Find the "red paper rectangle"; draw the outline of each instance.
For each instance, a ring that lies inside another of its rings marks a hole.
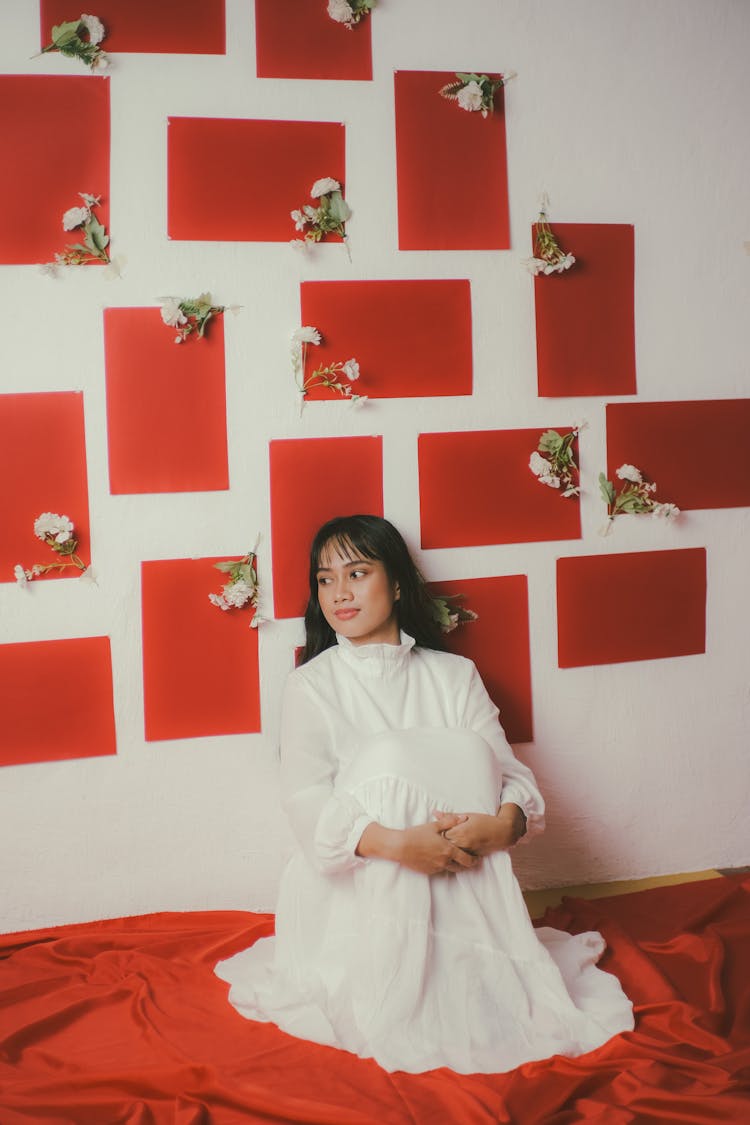
[[[506,249],[510,248],[504,95],[502,87],[495,93],[495,111],[483,119],[481,112],[468,112],[439,94],[441,87],[457,78],[454,72],[400,71],[395,73],[395,110],[399,246],[400,250],[443,250]]]
[[[212,317],[203,339],[194,334],[177,346],[174,329],[164,325],[159,310],[148,308],[105,309],[104,322],[110,491],[114,494],[218,490],[228,488],[223,317]]]
[[[553,223],[552,228],[562,248],[576,257],[575,265],[563,273],[537,276],[534,280],[539,395],[545,397],[636,394],[634,302],[634,228],[630,225]],[[532,226],[532,243],[536,228]]]
[[[0,645],[0,765],[13,765],[111,755],[116,753],[110,644],[109,637],[93,637]]]
[[[383,515],[382,440],[379,436],[271,441],[270,446],[270,473],[273,573],[275,617],[282,618],[303,616],[309,595],[308,574],[309,549],[315,533],[322,524],[335,516],[353,514]]]
[[[350,29],[330,18],[324,2],[305,0],[283,3],[278,0],[255,0],[257,76],[263,78],[368,80],[372,78],[371,33],[370,17],[366,17]]]
[[[450,651],[473,660],[493,701],[500,711],[500,719],[509,742],[529,742],[533,737],[527,578],[524,574],[499,577],[467,579],[428,583],[431,595],[464,595],[457,604],[478,614],[478,619],[458,626],[444,638]]]
[[[100,46],[108,52],[225,54],[225,0],[96,0],[95,13],[105,27],[105,38]],[[40,0],[41,34],[42,46],[51,43],[51,26],[76,19],[77,12],[68,0]]]
[[[300,287],[302,324],[316,326],[323,336],[322,345],[307,347],[306,375],[319,366],[355,357],[361,366],[361,377],[354,390],[371,398],[401,398],[446,395],[469,395],[472,390],[472,329],[470,284],[468,280],[351,281],[347,282],[303,282]],[[313,388],[306,396],[311,399],[338,397],[335,392]]]
[[[345,185],[345,129],[342,123],[174,117],[168,119],[168,231],[171,238],[184,240],[255,241],[287,242],[299,236],[289,213],[312,201],[309,193],[316,180],[330,176]],[[328,235],[327,240],[340,240],[338,235]]]
[[[419,438],[420,507],[423,549],[581,538],[579,502],[577,497],[562,498],[560,492],[540,483],[529,468],[529,457],[537,447],[541,430],[529,429],[421,434]],[[568,426],[558,431],[567,433],[572,427]]]
[[[257,630],[249,628],[253,611],[246,609],[221,610],[209,601],[209,592],[220,593],[227,578],[212,564],[222,560],[213,558],[148,561],[141,564],[145,735],[147,741],[200,737],[261,731]]]
[[[28,569],[34,564],[46,565],[62,559],[34,535],[34,521],[45,511],[66,516],[73,522],[78,543],[77,555],[86,563],[90,563],[89,524],[83,396],[80,392],[45,393],[0,395],[0,478],[3,486],[0,492],[0,582],[14,581],[13,567],[18,563]],[[72,569],[61,572],[64,577],[78,577],[81,571]],[[51,572],[44,582],[58,573]]]
[[[747,452],[747,436],[750,431],[750,399],[611,404],[606,408],[608,473],[610,479],[616,481],[615,470],[624,463],[635,465],[650,480],[657,483],[656,500],[673,502],[682,509],[724,508],[750,505],[750,470]]]
[[[664,658],[705,652],[706,552],[704,548],[687,549],[559,559],[557,563],[558,661],[561,668]]]
[[[103,197],[95,213],[109,234],[109,165],[110,143],[109,79],[99,77],[0,76],[0,134],[7,160],[12,159],[12,172],[0,177],[0,264],[48,263],[67,245],[80,241],[78,231],[64,232],[61,218],[68,209],[84,205],[79,193],[83,192]]]

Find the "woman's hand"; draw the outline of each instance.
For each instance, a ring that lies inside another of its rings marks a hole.
[[[387,828],[375,822],[366,827],[355,851],[361,856],[386,858],[418,872],[429,875],[440,874],[470,869],[482,862],[479,856],[471,855],[447,839],[445,833],[467,819],[465,814],[451,814],[447,813],[426,824],[400,830]]]
[[[455,826],[460,828],[460,822],[465,818],[461,815],[443,814],[438,819],[423,825],[402,830],[398,861],[401,865],[424,874],[431,875],[449,873],[470,869],[478,865],[481,861],[479,855],[472,855],[448,839],[447,832]]]
[[[461,822],[445,830],[445,838],[471,854],[478,856],[486,856],[514,845],[525,832],[525,818],[521,809],[516,804],[505,804],[496,816],[478,813],[465,814]]]

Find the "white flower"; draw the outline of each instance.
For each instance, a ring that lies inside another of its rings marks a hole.
[[[576,260],[573,255],[568,253],[561,260],[561,269],[568,269],[574,264]]]
[[[255,596],[256,590],[255,586],[251,585],[244,581],[240,580],[239,581],[225,585],[223,589],[223,593],[224,599],[229,606],[240,608]]]
[[[292,334],[292,342],[300,344],[309,344],[320,345],[322,337],[320,333],[314,326],[304,326],[295,330]]]
[[[261,616],[257,611],[254,614],[250,623],[250,628],[257,629],[260,625],[264,623],[266,619]]]
[[[91,65],[93,69],[105,69],[109,67],[110,63],[109,56],[103,51],[100,52],[93,61]]]
[[[178,301],[172,297],[168,297],[163,300],[161,311],[161,317],[164,323],[171,327],[178,327],[183,325],[187,322],[187,318],[182,311]]]
[[[536,277],[541,272],[542,272],[547,264],[544,259],[532,257],[533,258],[524,259],[523,263],[531,274]]]
[[[346,361],[342,366],[342,373],[351,383],[360,378],[360,369],[357,360],[353,358]]]
[[[73,207],[65,212],[62,221],[64,231],[70,231],[82,225],[87,222],[90,216],[90,211],[88,207]]]
[[[529,467],[533,473],[539,477],[549,475],[550,469],[550,463],[536,451],[531,454],[529,461]]]
[[[82,14],[79,21],[83,24],[88,33],[90,43],[97,45],[103,40],[105,33],[105,29],[101,21],[96,16],[92,15]]]
[[[303,231],[305,226],[308,222],[308,220],[299,209],[297,209],[290,212],[290,216],[295,223],[295,229],[299,231]]]
[[[316,181],[313,185],[310,192],[312,198],[315,199],[337,190],[341,190],[341,186],[339,182],[329,177],[325,177]]]
[[[39,266],[39,272],[41,275],[48,276],[53,278],[57,278],[57,269],[55,263],[44,263]]]
[[[209,593],[208,597],[210,602],[215,606],[223,610],[228,610],[230,607],[223,597],[214,593]]]
[[[363,407],[368,402],[368,396],[364,395],[357,395],[355,394],[347,399],[350,409],[357,410]]]
[[[652,516],[659,518],[663,518],[670,521],[676,518],[680,513],[680,509],[672,503],[656,503],[652,510]]]
[[[559,478],[550,473],[550,474],[539,477],[539,482],[553,488],[560,488],[561,482]]]
[[[657,488],[656,482],[649,482],[651,483],[644,482],[643,485],[644,491],[651,493],[655,492]]]
[[[39,516],[34,524],[34,534],[43,541],[53,538],[56,543],[63,544],[69,540],[74,529],[73,523],[65,516],[47,512]]]
[[[312,223],[316,222],[319,216],[319,209],[307,204],[304,204],[302,210],[308,221]]]
[[[616,474],[619,479],[639,484],[642,483],[642,476],[640,472],[635,466],[628,464],[624,464],[616,470]]]
[[[24,587],[28,584],[29,575],[19,563],[14,568],[14,574],[16,582],[22,587]]]
[[[181,344],[183,341],[183,337],[179,335],[175,336],[173,343],[177,344]]]
[[[89,193],[78,193],[80,198],[82,198],[88,208],[99,205],[102,196],[95,196]]]
[[[482,109],[483,92],[481,86],[473,80],[463,86],[456,96],[456,99],[461,108],[467,111],[472,112],[477,111]]]
[[[354,18],[353,10],[347,0],[328,0],[327,10],[329,17],[335,21],[348,25],[352,25]]]

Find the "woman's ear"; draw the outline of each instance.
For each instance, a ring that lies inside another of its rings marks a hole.
[[[400,598],[400,586],[397,581],[394,586],[394,601],[398,601]]]

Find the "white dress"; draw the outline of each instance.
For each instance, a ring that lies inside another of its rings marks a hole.
[[[425,876],[387,860],[359,858],[354,851],[365,828],[373,819],[393,829],[428,822],[436,811],[495,813],[500,803],[516,802],[527,814],[529,835],[542,828],[544,806],[531,771],[515,759],[475,666],[462,657],[417,647],[404,633],[400,645],[355,646],[345,639],[290,675],[285,692],[282,716],[282,778],[285,806],[299,844],[281,879],[275,934],[216,966],[218,975],[231,984],[229,1000],[247,1018],[272,1022],[295,1036],[374,1058],[387,1071],[421,1072],[444,1065],[462,1073],[506,1071],[528,1061],[558,1054],[578,1055],[633,1027],[632,1007],[616,977],[595,967],[605,945],[599,933],[572,936],[549,928],[533,929],[506,851],[484,858],[479,867],[447,876]]]

